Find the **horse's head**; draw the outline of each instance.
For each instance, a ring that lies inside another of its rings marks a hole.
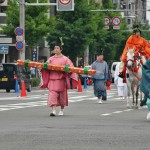
[[[127,67],[131,69],[133,66],[134,68],[135,58],[135,54],[134,53],[135,49],[134,48],[130,49],[127,47],[127,57],[126,55],[127,59]]]

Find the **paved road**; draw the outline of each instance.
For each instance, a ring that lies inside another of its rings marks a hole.
[[[69,91],[69,107],[66,108],[64,116],[51,117],[49,116],[50,110],[46,105],[47,95],[47,91],[41,91],[37,90],[30,93],[28,93],[28,97],[22,98],[17,95],[13,93],[7,94],[2,91],[0,93],[0,150],[150,150],[150,123],[146,119],[147,109],[145,108],[140,109],[136,110],[126,108],[126,102],[123,100],[117,97],[117,93],[116,88],[112,85],[112,90],[108,92],[108,101],[102,104],[97,104],[97,100],[93,94],[92,87],[88,87],[88,89],[81,93],[75,91]]]

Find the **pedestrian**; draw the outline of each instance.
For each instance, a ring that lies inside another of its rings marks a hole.
[[[98,103],[101,104],[103,100],[101,99],[106,96],[106,82],[108,79],[108,65],[106,61],[104,61],[103,51],[99,50],[101,51],[98,51],[97,56],[97,60],[93,62],[92,67],[92,69],[96,70],[96,74],[93,76],[94,88],[94,94],[98,99]]]
[[[119,76],[123,78],[123,71],[126,61],[126,57],[128,49],[129,48],[135,48],[135,52],[133,53],[137,54],[140,53],[140,58],[143,64],[144,64],[146,60],[144,59],[147,58],[147,59],[150,58],[150,46],[148,42],[141,36],[141,30],[140,30],[138,25],[136,25],[135,27],[134,25],[133,31],[133,35],[130,36],[126,42],[125,49],[124,47],[123,53],[121,57],[121,62],[119,68]]]
[[[126,99],[128,95],[127,84],[128,83],[123,83],[123,78],[119,77],[119,70],[120,62],[118,62],[115,69],[114,78],[114,82],[117,86],[118,95],[121,99],[122,98]]]
[[[41,71],[42,75],[43,83],[41,87],[42,88],[48,88],[49,92],[49,94],[47,104],[52,110],[50,114],[50,116],[56,116],[56,107],[60,106],[61,107],[59,113],[57,114],[61,116],[64,115],[64,110],[65,106],[68,106],[68,98],[67,89],[70,88],[70,81],[72,81],[72,88],[76,88],[77,84],[78,84],[77,75],[74,73],[71,74],[71,73],[64,72],[51,70],[46,70],[42,69]],[[63,66],[67,65],[71,67],[73,67],[73,64],[70,59],[62,54],[62,50],[63,50],[60,38],[58,38],[55,45],[54,49],[55,55],[51,57],[47,60],[47,63],[49,63],[53,65]],[[69,79],[72,78],[72,80]]]

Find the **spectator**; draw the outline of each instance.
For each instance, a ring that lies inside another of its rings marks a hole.
[[[128,94],[127,85],[127,83],[123,83],[123,78],[119,77],[119,69],[120,63],[121,62],[117,63],[114,76],[114,82],[117,86],[118,94],[118,96],[122,98],[126,98]]]

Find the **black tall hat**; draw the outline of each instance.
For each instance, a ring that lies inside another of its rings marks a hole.
[[[141,31],[139,27],[139,25],[133,25],[133,33],[140,32],[141,34]]]
[[[62,39],[62,37],[57,37],[56,41],[55,46],[59,46],[61,50],[63,50],[62,46],[64,45]]]
[[[104,53],[102,49],[99,49],[97,52],[98,57],[99,55],[103,55],[103,53]]]

